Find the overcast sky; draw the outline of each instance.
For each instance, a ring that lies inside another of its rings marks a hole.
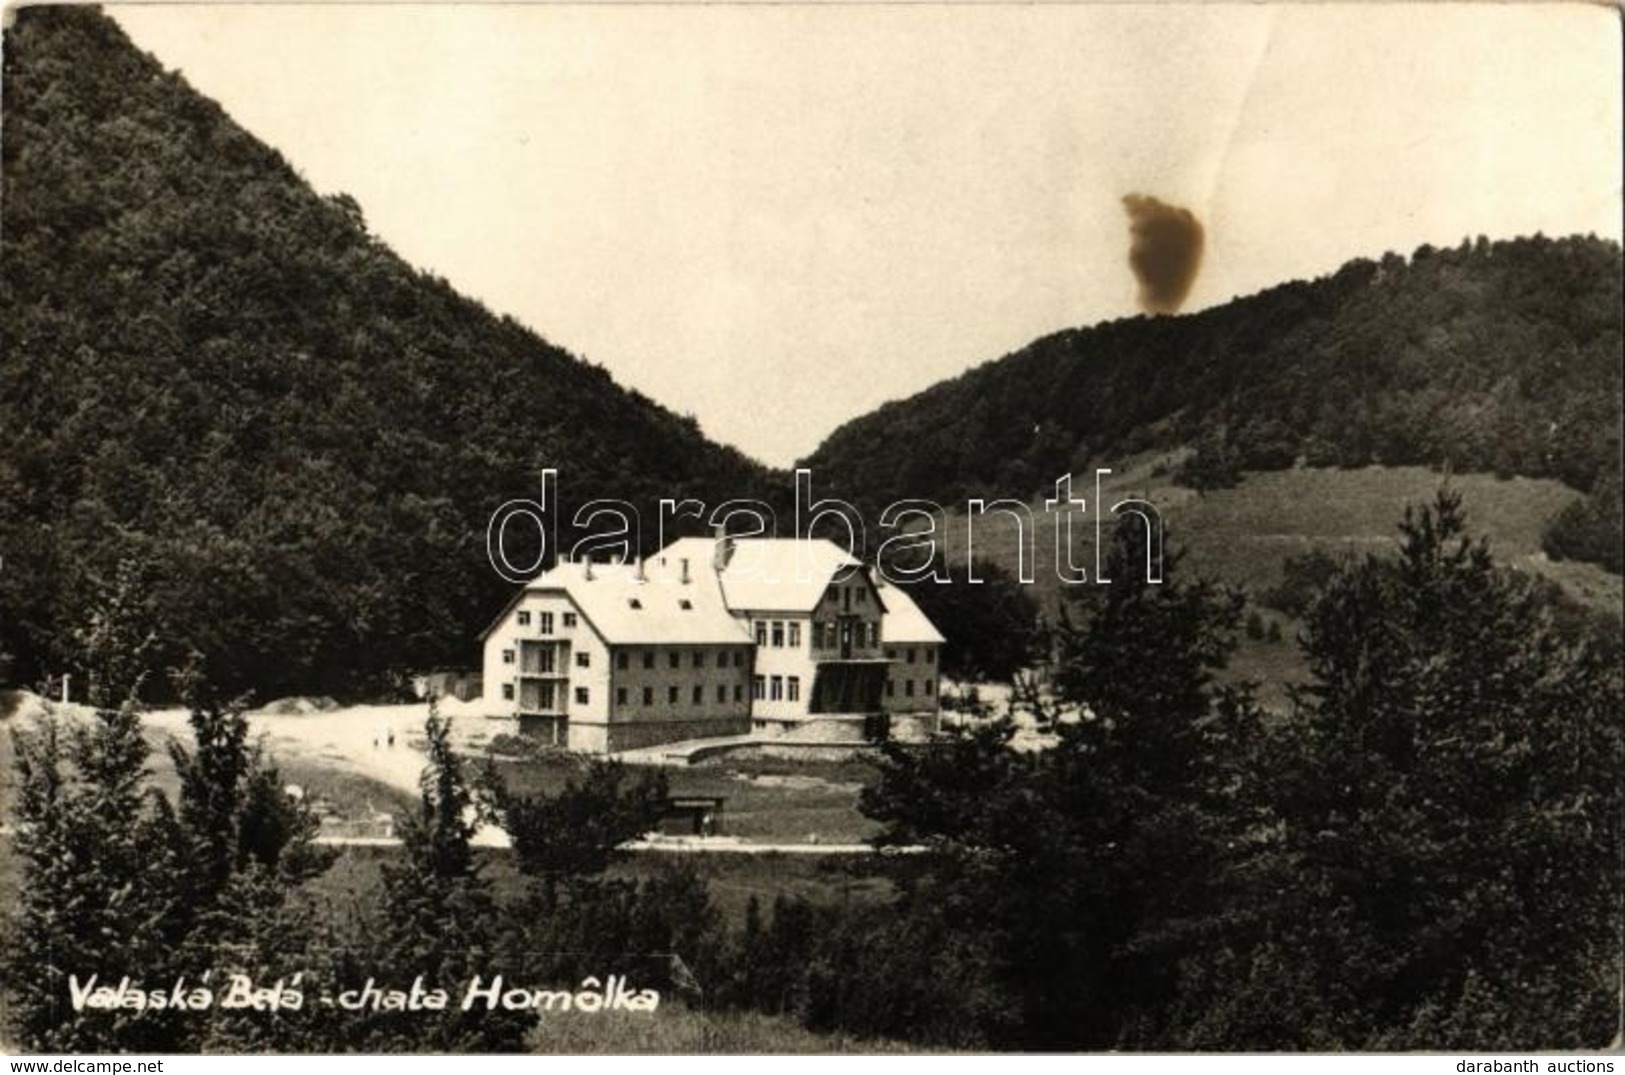
[[[806,454],[840,422],[1059,329],[1135,313],[1123,195],[1138,191],[1193,210],[1206,228],[1207,255],[1185,310],[1200,309],[1290,278],[1323,274],[1350,258],[1485,235],[1620,233],[1621,77],[1617,15],[1603,6],[571,6],[108,6],[132,37],[283,154],[320,192],[353,194],[374,231],[402,255],[678,411],[694,414],[707,433],[776,465]]]

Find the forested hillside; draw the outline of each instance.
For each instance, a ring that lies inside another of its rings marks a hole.
[[[1549,552],[1619,564],[1621,252],[1616,243],[1581,237],[1554,240],[1538,236],[1499,242],[1479,238],[1454,249],[1420,248],[1411,255],[1352,261],[1330,277],[1288,284],[1186,317],[1139,317],[1059,333],[844,425],[809,458],[822,486],[871,507],[908,497],[928,497],[948,504],[979,495],[1029,496],[1063,473],[1111,465],[1146,448],[1193,447],[1197,479],[1294,466],[1427,465],[1443,469],[1555,478],[1595,497],[1570,516]]]
[[[14,683],[69,666],[94,593],[118,586],[162,645],[147,660],[160,669],[199,649],[221,681],[276,692],[373,688],[395,671],[473,659],[476,635],[509,589],[486,563],[486,519],[505,498],[539,495],[541,469],[558,466],[565,509],[599,495],[646,503],[655,496],[748,497],[769,478],[759,466],[704,439],[694,423],[616,385],[609,376],[406,264],[370,234],[352,198],[317,196],[282,157],[133,45],[116,25],[93,9],[22,7],[6,36],[3,223],[0,258],[0,652],[9,652]]]

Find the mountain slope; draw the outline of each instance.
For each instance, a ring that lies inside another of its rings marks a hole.
[[[591,366],[408,266],[368,232],[353,199],[318,197],[280,156],[132,44],[117,26],[94,9],[22,7],[5,41],[3,225],[0,235],[0,651],[10,651],[16,683],[74,663],[74,633],[116,590],[160,641],[155,668],[200,649],[225,681],[270,692],[367,688],[403,669],[471,660],[475,634],[509,590],[486,561],[485,530],[491,511],[509,497],[537,497],[543,467],[559,467],[564,510],[599,495],[651,506],[655,496],[757,496],[772,480],[768,472]]]
[[[1583,492],[1615,490],[1619,480],[1621,372],[1621,254],[1619,245],[1590,238],[1549,239],[1538,237],[1491,243],[1482,238],[1455,249],[1420,248],[1413,256],[1351,261],[1331,277],[1287,284],[1189,316],[1127,319],[1057,334],[841,426],[807,459],[821,485],[871,508],[908,496],[950,503],[982,495],[1029,496],[1065,472],[1087,471],[1144,450],[1190,446],[1247,470],[1279,470],[1300,461],[1319,466],[1417,465],[1558,479]]]

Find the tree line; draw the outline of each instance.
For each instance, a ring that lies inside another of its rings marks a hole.
[[[1591,236],[1549,237],[1538,235],[1492,241],[1480,235],[1449,248],[1425,244],[1409,254],[1354,259],[1322,278],[1287,282],[1226,304],[1180,317],[1134,317],[1056,333],[842,425],[807,460],[833,492],[871,510],[910,496],[951,504],[972,497],[1031,496],[1063,474],[1151,450],[1189,449],[1174,478],[1202,490],[1233,485],[1245,472],[1312,466],[1424,465],[1445,471],[1555,478],[1590,497],[1547,543],[1552,554],[1594,561],[1618,572],[1621,399],[1622,259],[1619,244]]]
[[[1132,520],[1119,535],[1108,584],[1078,598],[1057,625],[1048,680],[1024,679],[1011,704],[923,748],[887,744],[861,808],[883,826],[876,843],[924,849],[878,859],[896,893],[879,906],[753,900],[739,929],[724,927],[701,877],[679,868],[634,881],[607,874],[620,843],[652,826],[665,791],[659,771],[637,775],[604,761],[555,796],[519,796],[451,750],[444,723],[431,713],[420,806],[402,821],[403,852],[384,867],[382,907],[359,922],[318,918],[295,895],[327,862],[303,808],[280,794],[274,767],[248,747],[241,712],[183,677],[197,745],[174,753],[181,787],[173,804],[146,787],[138,716],[107,693],[93,723],[19,733],[16,835],[24,895],[4,948],[11,1035],[36,1049],[507,1050],[534,1044],[534,1012],[338,1015],[332,1012],[84,1015],[63,1004],[69,969],[196,975],[202,967],[243,968],[262,981],[295,974],[455,983],[502,968],[519,981],[572,983],[633,953],[660,954],[638,970],[682,1007],[783,1013],[816,1030],[974,1049],[1570,1049],[1602,1046],[1615,1031],[1622,945],[1622,678],[1617,646],[1561,625],[1541,592],[1469,536],[1458,497],[1448,493],[1403,518],[1399,555],[1343,561],[1325,572],[1299,640],[1313,675],[1286,716],[1263,715],[1248,686],[1218,683],[1244,613],[1242,597],[1170,565],[1161,586],[1136,577]],[[139,646],[111,601],[89,627],[105,686],[137,674]],[[470,840],[481,819],[508,830],[523,888],[499,899]],[[1048,749],[1012,749],[1017,720],[1049,734]]]
[[[5,34],[4,232],[0,244],[0,666],[0,682],[30,684],[78,663],[73,631],[126,563],[138,565],[138,608],[174,666],[196,651],[222,689],[383,696],[409,672],[467,664],[477,635],[511,590],[488,563],[484,538],[490,514],[508,499],[538,496],[544,467],[565,471],[563,517],[597,495],[626,498],[652,519],[660,497],[720,500],[761,495],[768,471],[705,437],[695,422],[615,383],[606,372],[458,293],[444,280],[411,267],[371,233],[353,198],[318,195],[287,161],[132,43],[115,23],[94,8],[44,5],[21,13]]]

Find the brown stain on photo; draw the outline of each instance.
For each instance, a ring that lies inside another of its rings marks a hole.
[[[1163,202],[1154,196],[1132,193],[1121,198],[1130,219],[1131,239],[1128,261],[1139,285],[1138,300],[1145,313],[1174,314],[1183,305],[1200,270],[1204,247],[1204,230],[1202,224],[1190,210]]]

